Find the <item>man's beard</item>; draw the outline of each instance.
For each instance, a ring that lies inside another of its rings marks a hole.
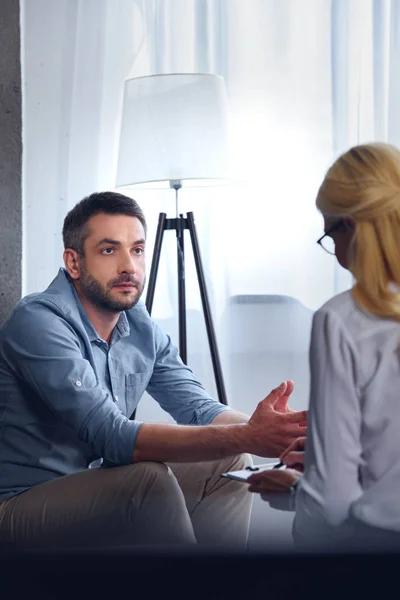
[[[110,281],[105,289],[87,270],[84,261],[81,261],[80,281],[80,291],[84,297],[97,307],[110,312],[120,312],[133,308],[139,300],[142,294],[145,284],[145,279],[141,282],[134,277],[126,274],[118,279]],[[133,283],[137,288],[137,292],[133,299],[129,298],[118,300],[114,299],[111,295],[112,288],[116,285],[124,283]]]

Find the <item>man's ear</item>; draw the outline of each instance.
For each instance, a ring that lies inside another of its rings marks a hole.
[[[80,276],[80,255],[74,250],[70,248],[64,249],[63,258],[65,266],[68,273],[72,279],[78,280]]]

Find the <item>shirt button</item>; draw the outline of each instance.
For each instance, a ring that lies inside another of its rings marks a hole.
[[[114,399],[117,404],[119,400],[118,395],[115,395]]]
[[[76,380],[75,384],[77,387],[81,387],[82,386],[82,382],[80,380]]]

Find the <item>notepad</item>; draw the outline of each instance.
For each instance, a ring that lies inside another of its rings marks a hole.
[[[267,470],[271,470],[280,463],[276,462],[275,463],[271,463],[256,465],[250,469],[239,470],[223,473],[222,472],[221,477],[226,477],[235,480],[243,482],[247,482],[247,479],[253,474],[262,472]],[[285,464],[284,466],[281,468],[285,468]]]

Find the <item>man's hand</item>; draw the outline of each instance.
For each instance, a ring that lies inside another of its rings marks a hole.
[[[260,402],[247,424],[251,447],[248,452],[264,457],[274,457],[278,456],[291,444],[298,438],[305,435],[306,431],[306,427],[307,411],[292,412],[288,407],[288,400],[294,388],[294,384],[291,380],[283,383],[272,391],[265,399]]]
[[[286,389],[276,401],[274,406],[277,411],[282,413],[295,412],[289,408],[288,403],[290,397],[294,390],[294,382],[290,380],[287,381],[281,384],[282,386],[286,382]]]

